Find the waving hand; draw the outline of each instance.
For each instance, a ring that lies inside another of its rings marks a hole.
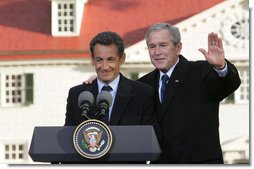
[[[217,33],[213,33],[213,32],[209,34],[208,35],[208,53],[205,49],[201,48],[199,50],[205,57],[208,62],[209,63],[213,65],[216,69],[220,69],[224,68],[225,64],[225,60],[224,51],[222,43],[222,40],[218,37]]]

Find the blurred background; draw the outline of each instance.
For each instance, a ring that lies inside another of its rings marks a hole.
[[[207,34],[214,31],[222,38],[226,57],[230,61],[237,67],[241,80],[241,86],[231,95],[221,102],[219,118],[220,118],[220,136],[225,164],[250,164],[249,139],[250,123],[249,66],[249,24],[249,0],[157,0],[33,0],[0,0],[0,6],[0,139],[0,163],[9,164],[35,164],[28,154],[33,132],[35,126],[63,126],[65,117],[65,108],[68,91],[72,86],[80,84],[94,74],[94,70],[90,63],[89,42],[93,36],[102,31],[115,31],[124,38],[127,56],[126,63],[122,67],[122,74],[134,80],[154,69],[150,61],[144,38],[145,33],[149,26],[158,22],[167,22],[179,27],[182,37],[183,48],[181,54],[189,60],[204,60],[203,55],[197,50],[203,48],[207,49]]]

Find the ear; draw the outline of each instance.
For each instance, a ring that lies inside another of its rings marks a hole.
[[[182,47],[182,43],[180,42],[179,42],[176,47],[177,53],[177,55],[180,55]]]
[[[126,55],[124,52],[122,56],[120,59],[120,63],[121,65],[125,63]]]

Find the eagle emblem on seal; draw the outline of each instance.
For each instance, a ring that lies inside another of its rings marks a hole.
[[[73,143],[74,147],[79,154],[84,157],[88,159],[97,159],[107,154],[107,153],[110,149],[112,144],[112,133],[110,129],[106,124],[101,121],[95,119],[91,119],[83,122],[76,127],[74,132],[73,135]]]
[[[105,144],[105,140],[102,140],[102,133],[104,132],[99,129],[95,127],[90,127],[88,128],[84,131],[83,130],[83,135],[84,139],[82,140],[82,144],[83,148],[85,148],[89,149],[90,152],[93,152],[100,151],[101,146]]]

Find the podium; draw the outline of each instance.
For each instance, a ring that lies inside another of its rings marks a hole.
[[[76,163],[97,162],[110,162],[115,163],[122,161],[154,161],[158,159],[161,151],[156,135],[152,126],[148,125],[138,125],[136,126],[109,126],[112,133],[113,141],[111,148],[108,153],[104,156],[98,159],[91,160],[81,156],[75,149],[73,142],[73,134],[75,130],[76,126],[50,127],[35,127],[34,130],[32,140],[30,145],[29,154],[33,161],[38,162],[69,162]]]

